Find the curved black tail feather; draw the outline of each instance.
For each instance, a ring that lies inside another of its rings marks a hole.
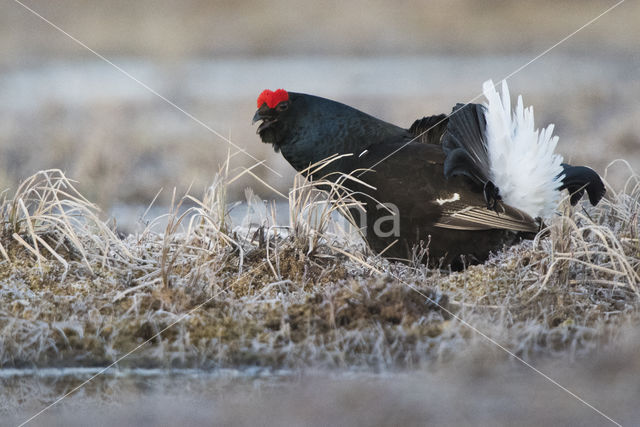
[[[591,204],[595,206],[602,198],[606,191],[605,186],[600,177],[594,170],[584,166],[572,166],[563,162],[562,166],[564,170],[564,176],[560,190],[567,189],[571,195],[570,201],[572,205],[576,205],[586,190]]]
[[[472,179],[482,188],[489,182],[489,160],[484,135],[486,124],[484,113],[484,107],[478,104],[457,104],[450,115],[447,130],[442,138],[442,146],[446,155],[444,167],[444,173],[447,178],[457,175],[464,175]]]

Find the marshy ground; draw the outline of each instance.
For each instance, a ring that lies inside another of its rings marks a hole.
[[[332,214],[337,206],[321,203],[323,194],[300,178],[290,193],[290,224],[273,224],[262,202],[249,192],[247,201],[254,215],[262,209],[266,215],[257,221],[234,226],[228,213],[225,172],[221,173],[202,199],[185,196],[194,206],[181,213],[178,199],[164,220],[164,230],[154,231],[154,220],[140,233],[120,237],[60,171],[49,170],[34,175],[2,203],[2,342],[0,362],[5,370],[2,380],[14,413],[34,408],[72,390],[100,367],[118,362],[112,369],[125,374],[100,379],[81,394],[91,406],[106,387],[114,397],[111,404],[124,404],[118,386],[132,394],[127,373],[143,382],[185,381],[185,373],[201,372],[204,383],[218,384],[219,372],[233,372],[232,393],[246,394],[252,379],[268,378],[266,390],[292,384],[286,393],[306,385],[297,378],[309,371],[309,381],[334,391],[321,372],[353,379],[337,382],[338,390],[363,387],[363,393],[378,393],[377,381],[403,382],[404,392],[421,384],[414,379],[405,385],[404,375],[423,375],[427,383],[458,368],[477,352],[476,370],[503,368],[521,374],[523,369],[506,351],[535,364],[568,359],[581,362],[636,340],[640,251],[638,217],[640,182],[632,173],[623,189],[608,188],[608,197],[597,207],[568,207],[535,239],[504,250],[486,263],[458,273],[427,268],[419,262],[425,254],[418,251],[409,263],[393,263],[372,254],[353,231],[345,230]],[[72,375],[40,376],[35,368],[65,368]],[[266,405],[272,394],[264,392],[256,405]]]

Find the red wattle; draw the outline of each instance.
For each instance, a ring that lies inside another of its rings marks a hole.
[[[275,91],[273,91],[266,89],[259,96],[257,100],[257,107],[260,108],[265,102],[269,108],[273,108],[277,106],[280,102],[289,100],[289,96],[287,92],[283,89],[278,89]]]

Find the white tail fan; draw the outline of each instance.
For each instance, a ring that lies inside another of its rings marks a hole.
[[[485,104],[486,137],[490,168],[490,179],[498,188],[503,201],[507,204],[525,212],[533,217],[547,218],[552,215],[561,197],[559,189],[563,180],[562,156],[553,153],[559,137],[552,136],[554,125],[552,124],[541,130],[534,129],[534,116],[532,107],[524,108],[521,95],[519,96],[516,108],[512,113],[509,92],[506,81],[502,81],[502,97],[498,93],[490,79],[483,84],[483,93],[487,100]]]

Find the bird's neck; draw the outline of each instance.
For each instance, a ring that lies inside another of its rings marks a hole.
[[[341,159],[333,162],[323,168],[322,173],[338,171],[343,172],[350,172],[349,167],[362,153],[373,145],[391,142],[400,142],[408,137],[408,130],[399,127],[342,104],[334,103],[333,108],[323,108],[307,116],[304,123],[296,127],[296,132],[291,135],[287,144],[283,144],[280,148],[283,155],[286,159],[297,171],[301,171],[334,155],[348,155]]]

